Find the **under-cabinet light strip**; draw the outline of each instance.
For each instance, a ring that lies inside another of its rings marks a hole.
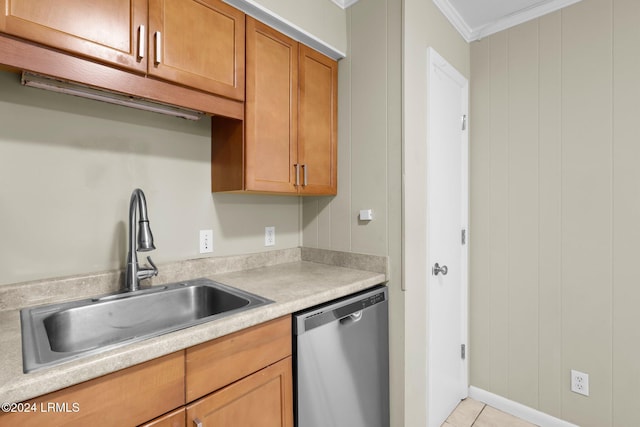
[[[23,72],[21,81],[23,85],[76,96],[109,103],[172,116],[192,120],[198,120],[205,114],[197,111],[186,109],[140,99],[117,93],[91,88],[87,86],[59,80],[27,72]]]

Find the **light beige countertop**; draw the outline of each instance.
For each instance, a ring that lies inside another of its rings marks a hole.
[[[159,266],[162,274],[154,280],[154,285],[203,277],[256,294],[274,301],[270,304],[226,317],[100,353],[25,374],[22,367],[22,352],[19,309],[24,307],[90,297],[114,291],[119,287],[121,272],[113,272],[13,285],[0,285],[0,402],[19,402],[122,369],[267,321],[371,287],[387,280],[387,257],[303,248],[295,248],[262,253],[229,257],[206,258],[173,263]]]

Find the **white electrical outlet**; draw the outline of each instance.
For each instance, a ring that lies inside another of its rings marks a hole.
[[[213,252],[213,230],[200,230],[200,253],[209,253]]]
[[[273,226],[267,226],[269,227],[265,227],[265,241],[264,245],[267,246],[274,246],[275,244],[275,227]]]
[[[571,370],[571,391],[582,395],[589,396],[589,375],[585,373],[575,370]]]

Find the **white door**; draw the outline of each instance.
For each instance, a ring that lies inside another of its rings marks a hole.
[[[429,427],[439,427],[459,402],[468,395],[466,357],[462,358],[462,345],[467,345],[467,267],[468,179],[468,134],[467,130],[468,84],[467,80],[430,47],[428,57],[429,62],[428,75],[427,196],[428,292],[428,409]]]

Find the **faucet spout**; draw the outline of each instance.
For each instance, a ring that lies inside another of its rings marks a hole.
[[[146,199],[144,193],[141,189],[135,189],[132,193],[130,201],[129,212],[129,227],[127,265],[127,269],[125,277],[125,290],[130,291],[135,291],[140,289],[140,280],[152,277],[158,275],[158,270],[150,257],[146,257],[152,267],[140,267],[138,263],[137,251],[150,251],[156,249],[154,244],[153,237],[149,224],[147,212]],[[138,213],[137,246],[134,237],[136,217],[136,211]]]

